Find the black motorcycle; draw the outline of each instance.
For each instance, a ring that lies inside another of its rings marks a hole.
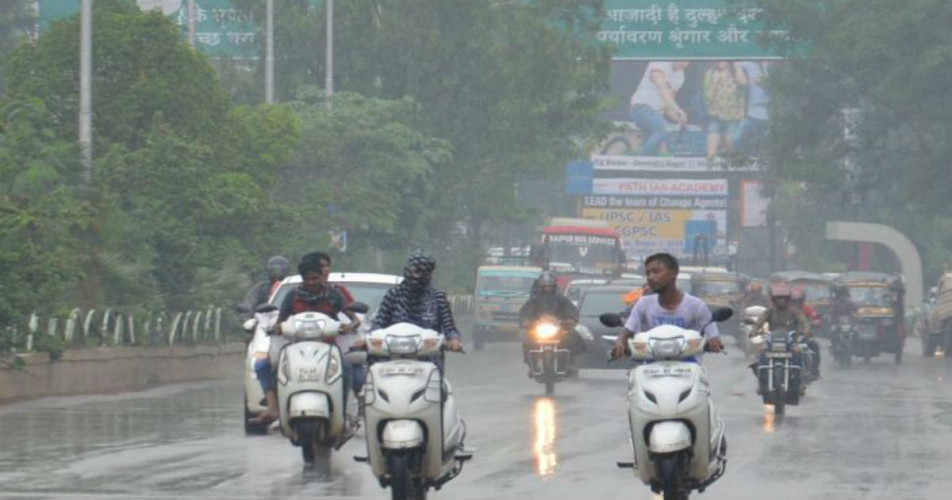
[[[800,351],[800,336],[794,331],[789,332],[775,331],[765,337],[764,351],[760,356],[757,367],[758,379],[764,405],[774,405],[776,415],[783,415],[786,405],[798,405],[803,384],[803,357]]]

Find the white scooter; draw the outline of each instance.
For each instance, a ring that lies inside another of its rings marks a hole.
[[[268,359],[270,347],[270,337],[268,333],[274,326],[279,314],[278,308],[268,303],[257,308],[253,318],[246,320],[243,325],[243,329],[251,335],[246,348],[244,379],[244,425],[246,434],[265,434],[270,424],[264,423],[260,424],[252,423],[252,419],[258,416],[267,410],[265,396],[255,370],[255,362],[260,359]]]
[[[437,332],[406,323],[400,323],[368,334],[367,345],[368,355],[377,362],[372,363],[363,389],[368,457],[354,457],[358,462],[369,462],[373,473],[383,487],[390,487],[393,500],[424,500],[430,487],[437,490],[460,473],[464,462],[472,458],[472,454],[464,450],[465,424],[459,417],[452,389],[436,362],[443,359],[444,337]]]
[[[628,414],[634,461],[617,463],[620,468],[632,468],[638,477],[656,493],[663,493],[664,500],[686,500],[692,490],[703,491],[723,475],[726,469],[726,441],[724,437],[725,425],[715,411],[706,370],[693,359],[703,353],[706,341],[702,333],[669,325],[662,325],[630,338],[628,347],[634,360],[641,363],[629,372]],[[603,314],[600,319],[605,326],[616,327],[623,325],[618,314]],[[731,318],[732,310],[724,308],[713,312],[713,321],[721,322]]]
[[[329,465],[331,449],[339,449],[347,439],[345,415],[342,410],[345,397],[343,375],[343,357],[340,349],[332,343],[339,333],[341,323],[331,317],[315,312],[304,312],[291,317],[281,325],[282,336],[290,342],[279,350],[277,364],[277,391],[281,431],[294,445],[301,447],[304,461],[325,467]],[[272,348],[273,357],[276,349]]]

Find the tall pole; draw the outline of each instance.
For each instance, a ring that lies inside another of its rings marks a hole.
[[[92,182],[92,115],[91,111],[92,85],[91,77],[92,67],[92,28],[93,0],[82,0],[81,7],[80,60],[80,98],[79,121],[79,143],[83,157],[83,164],[82,181],[87,186]]]
[[[274,0],[267,0],[266,25],[266,48],[265,71],[265,102],[270,104],[274,102]]]
[[[191,47],[195,48],[196,30],[196,0],[188,0],[187,11],[188,16],[187,18],[188,38],[188,42]]]
[[[334,74],[333,51],[333,4],[334,0],[326,0],[326,57],[326,75],[325,82],[326,104],[328,111],[332,110],[332,100],[334,93]]]

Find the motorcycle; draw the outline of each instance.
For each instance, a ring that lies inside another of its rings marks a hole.
[[[786,332],[774,331],[754,339],[753,343],[763,347],[757,366],[758,381],[764,405],[773,405],[775,414],[780,415],[784,414],[786,405],[798,405],[801,395],[803,366],[800,336],[794,331]]]
[[[401,323],[369,333],[367,344],[368,356],[375,361],[371,364],[363,389],[368,457],[354,457],[357,462],[369,462],[373,473],[383,488],[390,487],[393,500],[425,500],[429,488],[439,489],[461,473],[464,463],[472,458],[472,453],[463,448],[466,431],[465,423],[459,416],[452,388],[443,375],[444,337],[439,333],[407,323]]]
[[[280,427],[283,435],[290,439],[293,445],[301,448],[303,460],[325,468],[329,466],[331,451],[340,448],[349,438],[346,416],[342,410],[346,396],[344,382],[343,355],[339,347],[332,343],[339,333],[341,323],[326,315],[316,312],[302,312],[291,317],[281,325],[282,336],[290,342],[282,347],[278,355],[277,388]]]
[[[571,351],[563,346],[566,338],[566,329],[572,326],[560,323],[558,319],[550,316],[543,316],[530,327],[528,338],[527,362],[529,367],[529,375],[538,382],[545,385],[545,395],[553,395],[555,383],[567,378],[571,359]]]
[[[673,325],[662,325],[634,336],[628,342],[628,350],[632,359],[639,363],[629,374],[628,416],[634,461],[618,462],[618,467],[633,469],[636,475],[657,494],[662,492],[664,500],[687,500],[692,490],[702,492],[726,472],[726,452],[725,424],[718,416],[713,403],[706,369],[694,359],[705,350],[706,340],[702,332],[683,329]],[[608,327],[622,326],[620,315],[607,313],[599,318]],[[730,308],[714,310],[712,322],[722,322],[733,316]]]
[[[833,329],[831,333],[831,350],[833,355],[840,367],[846,368],[851,366],[852,353],[850,347],[851,340],[854,334],[853,319],[849,316],[844,315],[837,318]]]

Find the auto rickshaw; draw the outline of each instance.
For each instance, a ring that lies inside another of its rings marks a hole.
[[[855,305],[852,337],[849,341],[849,349],[853,356],[862,358],[866,364],[873,358],[883,353],[893,354],[895,363],[899,365],[902,361],[905,338],[904,285],[901,276],[871,272],[848,272],[834,280],[833,286],[844,286],[848,289],[850,301]]]
[[[700,298],[713,310],[720,308],[730,308],[736,313],[731,319],[719,326],[719,330],[723,332],[730,332],[736,335],[739,342],[746,344],[747,339],[742,337],[740,323],[741,311],[751,277],[743,274],[723,271],[702,270],[704,271],[691,273],[691,294]]]

